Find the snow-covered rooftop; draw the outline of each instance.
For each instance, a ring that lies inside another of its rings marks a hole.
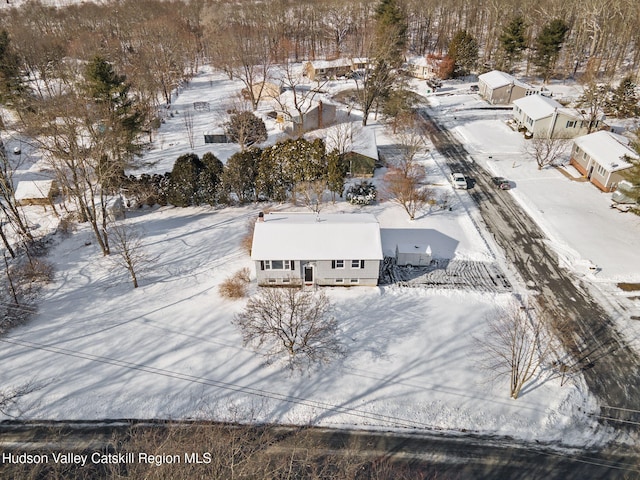
[[[53,184],[53,180],[38,180],[34,181],[25,180],[18,182],[15,192],[15,197],[18,202],[29,199],[47,199],[52,189]]]
[[[534,120],[538,120],[552,115],[556,109],[563,108],[561,104],[553,99],[540,95],[531,95],[515,100],[513,103],[521,109],[529,117]]]
[[[358,131],[357,135],[354,139],[352,145],[352,151],[373,159],[378,160],[378,151],[376,137],[374,128],[370,127],[364,127]]]
[[[352,65],[352,60],[345,58],[341,58],[333,60],[315,60],[310,62],[315,69],[325,68],[329,68],[346,67]]]
[[[292,260],[372,259],[383,259],[379,223],[372,214],[335,214],[271,213],[264,216],[264,222],[256,222],[253,240],[251,258],[255,260],[287,259]]]
[[[604,168],[609,172],[613,172],[625,169],[633,166],[625,158],[639,159],[639,156],[630,148],[625,143],[626,138],[607,131],[599,131],[594,133],[576,138],[573,142],[577,145]]]
[[[478,79],[490,87],[490,88],[495,89],[508,85],[512,84],[520,86],[526,89],[530,89],[534,88],[525,83],[520,81],[511,75],[507,73],[498,70],[494,70],[483,74],[479,75]]]

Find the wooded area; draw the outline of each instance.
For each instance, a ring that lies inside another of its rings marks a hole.
[[[97,5],[89,2],[62,8],[47,7],[31,1],[22,8],[3,10],[0,20],[2,27],[8,34],[8,41],[15,63],[33,78],[50,79],[63,77],[59,70],[73,60],[88,61],[98,53],[112,62],[116,70],[124,75],[143,99],[169,102],[171,90],[195,72],[203,62],[210,62],[239,78],[247,78],[246,69],[266,68],[275,63],[344,56],[363,56],[375,29],[376,0],[276,0],[269,2],[269,8],[252,0],[233,2],[211,0],[169,1],[145,0],[123,0],[107,5]],[[463,30],[477,42],[479,54],[478,72],[489,70],[514,53],[506,45],[505,34],[521,32],[524,41],[511,46],[522,50],[521,73],[532,73],[536,40],[552,21],[561,20],[568,29],[553,72],[560,77],[577,76],[587,71],[598,72],[604,78],[636,71],[640,65],[640,3],[630,0],[546,0],[530,3],[507,0],[450,1],[438,0],[405,0],[399,3],[406,19],[406,46],[409,54],[447,53],[456,34]],[[5,82],[11,68],[5,54],[2,71]],[[6,51],[6,37],[0,44],[0,50]],[[39,89],[52,88],[45,83]]]

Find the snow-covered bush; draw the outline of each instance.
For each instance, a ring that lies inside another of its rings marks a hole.
[[[365,180],[351,186],[347,189],[346,196],[347,201],[354,205],[369,205],[375,201],[377,197],[377,190],[375,185],[371,182]]]

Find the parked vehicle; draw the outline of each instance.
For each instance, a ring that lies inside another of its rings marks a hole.
[[[498,188],[502,190],[508,190],[512,187],[510,181],[503,177],[492,177],[491,179],[494,185]]]
[[[454,172],[455,173],[451,173],[451,181],[454,188],[459,189],[467,189],[467,180],[464,175],[460,173]]]
[[[613,192],[611,198],[614,203],[621,204],[635,204],[640,202],[640,198],[633,198],[626,193],[618,189]],[[629,182],[624,180],[618,183],[618,187],[623,187],[623,189],[628,191],[630,189],[634,186]]]

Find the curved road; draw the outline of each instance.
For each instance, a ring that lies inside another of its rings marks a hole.
[[[504,251],[507,259],[516,269],[528,287],[539,292],[538,298],[541,307],[551,314],[554,329],[570,357],[565,363],[569,374],[573,371],[582,371],[591,391],[599,401],[601,406],[600,419],[617,427],[637,428],[640,424],[640,358],[626,343],[601,305],[594,299],[586,286],[568,271],[560,267],[557,256],[545,241],[545,235],[508,192],[497,189],[491,181],[491,176],[473,160],[459,140],[439,124],[424,109],[420,113],[424,121],[424,128],[437,149],[445,158],[452,171],[459,171],[475,180],[475,186],[468,191],[475,201],[486,225],[498,244]]]

